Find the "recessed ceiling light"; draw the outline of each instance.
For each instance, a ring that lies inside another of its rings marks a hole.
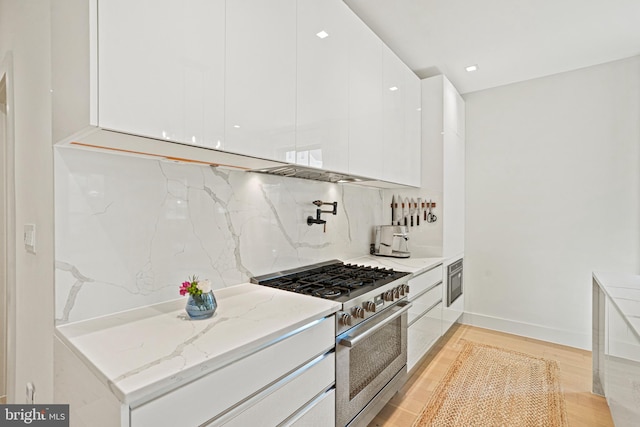
[[[393,86],[389,88],[390,91],[394,91],[398,90],[398,87],[394,86]]]
[[[470,72],[477,71],[479,67],[478,66],[477,64],[473,64],[473,65],[468,66],[465,68],[467,72]]]
[[[236,125],[238,124],[232,126],[237,129],[240,128],[240,125]]]
[[[315,35],[321,39],[323,39],[329,36],[329,34],[323,30],[319,32]]]

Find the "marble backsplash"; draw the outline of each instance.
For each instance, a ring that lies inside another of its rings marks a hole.
[[[58,324],[87,319],[141,306],[178,298],[179,284],[192,274],[211,279],[214,290],[245,282],[250,277],[334,258],[347,259],[368,254],[373,226],[382,223],[383,191],[375,189],[260,174],[60,147],[55,147],[56,274],[55,279],[56,320]],[[307,226],[306,218],[316,210],[312,200],[338,201],[338,215],[322,214],[327,221],[326,233],[320,225]]]

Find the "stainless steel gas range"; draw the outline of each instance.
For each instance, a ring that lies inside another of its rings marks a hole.
[[[336,426],[356,426],[367,425],[405,382],[407,370],[407,312],[411,305],[407,302],[409,273],[395,271],[390,269],[345,264],[337,259],[299,268],[252,278],[253,283],[336,301],[342,304],[341,310],[336,314]]]

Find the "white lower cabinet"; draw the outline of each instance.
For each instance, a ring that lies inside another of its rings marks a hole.
[[[442,323],[441,319],[442,313],[442,302],[439,303],[409,326],[408,332],[407,368],[409,372],[422,358],[426,354],[442,335]]]
[[[273,390],[266,390],[263,394],[251,399],[244,405],[218,421],[213,421],[210,426],[242,427],[262,425],[267,426],[274,426],[281,423],[299,410],[304,411],[307,405],[312,404],[318,393],[318,389],[328,389],[334,383],[335,367],[335,352],[324,355],[301,368],[273,386]]]
[[[336,414],[335,399],[335,389],[331,389],[324,393],[312,402],[294,417],[283,424],[284,426],[303,427],[322,427],[333,426],[335,423]]]
[[[409,300],[412,304],[408,314],[407,368],[409,372],[427,353],[442,335],[443,293],[443,269],[440,265],[425,272],[412,277],[408,282],[410,289]]]
[[[329,317],[302,331],[245,357],[190,383],[131,410],[130,417],[130,427],[141,427],[159,425],[183,426],[214,425],[242,426],[251,425],[276,425],[303,409],[317,396],[328,389],[334,382],[335,357],[332,350],[335,344],[335,326],[333,317]]]

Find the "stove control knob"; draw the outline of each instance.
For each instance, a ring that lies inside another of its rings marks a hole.
[[[365,310],[371,312],[375,312],[376,310],[376,304],[372,301],[366,301],[363,305]]]
[[[385,301],[393,301],[393,291],[391,290],[384,293],[383,297]]]
[[[410,288],[408,284],[407,284],[403,285],[403,286],[407,295],[410,293]]]
[[[404,296],[405,294],[405,290],[404,285],[399,285],[397,289],[398,289],[399,296]]]
[[[394,288],[392,292],[393,292],[393,299],[399,299],[400,297],[400,292],[398,288],[396,288],[398,287]]]
[[[343,325],[350,326],[352,326],[352,317],[351,315],[347,313],[343,313],[341,317],[341,321]]]
[[[357,318],[364,318],[365,316],[364,310],[362,307],[358,306],[353,308],[353,316]]]

